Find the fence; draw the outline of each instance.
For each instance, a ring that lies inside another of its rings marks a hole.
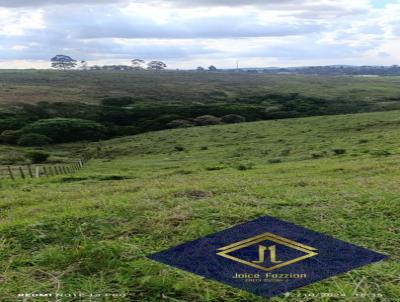
[[[48,177],[67,174],[73,174],[82,169],[88,160],[87,158],[83,158],[75,162],[66,164],[44,165],[36,165],[0,166],[0,178],[4,178],[6,177],[12,179],[12,180],[21,179],[33,178]]]

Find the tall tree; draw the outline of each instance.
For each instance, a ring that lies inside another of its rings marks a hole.
[[[134,70],[141,70],[145,68],[143,67],[145,63],[145,61],[141,59],[133,59],[131,62],[131,64]]]
[[[57,55],[51,59],[51,67],[57,69],[62,70],[66,70],[74,68],[77,66],[77,61],[73,59],[69,56],[63,55]]]
[[[152,61],[147,64],[147,69],[150,70],[157,70],[157,71],[166,69],[167,67],[167,66],[164,62],[160,61]]]

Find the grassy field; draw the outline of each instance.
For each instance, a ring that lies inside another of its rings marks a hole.
[[[44,179],[21,181],[0,180],[0,268],[0,301],[17,301],[17,293],[92,293],[100,295],[93,301],[227,301],[231,302],[284,301],[396,301],[400,296],[400,186],[400,111],[295,119],[161,131],[89,144],[55,145],[45,148],[54,155],[74,156],[79,148],[94,157],[79,174]],[[264,299],[146,259],[147,255],[264,215],[270,215],[388,255],[391,259],[355,270],[297,290],[286,296]],[[332,293],[342,298],[320,298],[320,293]],[[107,293],[127,294],[117,298],[105,297]],[[49,301],[48,297],[38,299],[28,301]],[[73,298],[65,298],[61,301],[80,301]]]
[[[400,82],[400,77],[362,77],[298,76],[251,74],[244,73],[176,72],[172,71],[162,72],[138,72],[70,71],[66,72],[46,70],[1,70],[0,75],[0,104],[33,103],[41,101],[55,102],[66,101],[83,101],[89,103],[97,103],[104,97],[125,95],[134,97],[138,100],[150,103],[159,102],[166,103],[235,101],[238,98],[250,98],[271,93],[299,93],[306,96],[334,99],[339,98],[349,100],[382,102],[383,108],[399,101],[400,97],[398,89]]]

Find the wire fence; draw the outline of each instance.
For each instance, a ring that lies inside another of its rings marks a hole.
[[[72,174],[77,172],[83,168],[89,159],[85,157],[75,162],[62,164],[56,164],[18,165],[12,165],[0,166],[0,178],[9,178],[13,180],[22,179],[36,178],[45,177],[50,177],[59,175]]]

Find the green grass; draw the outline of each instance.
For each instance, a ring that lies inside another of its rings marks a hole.
[[[287,297],[282,295],[267,301],[395,301],[400,295],[400,235],[400,168],[400,112],[394,112],[307,118],[172,130],[156,132],[85,145],[86,151],[95,156],[79,174],[45,179],[12,182],[1,179],[0,210],[0,295],[3,301],[15,301],[18,293],[32,292],[71,293],[126,293],[127,297],[115,301],[240,301],[255,302],[268,300],[146,259],[147,255],[264,215],[270,215],[388,255],[389,260],[366,266],[294,291]],[[47,147],[49,151],[72,157],[77,151],[78,144]],[[339,299],[314,298],[321,292],[347,296]],[[103,296],[95,301],[113,301]],[[368,293],[366,299],[356,297]]]
[[[370,102],[379,101],[381,107],[398,109],[400,77],[376,77],[372,78],[344,76],[299,76],[254,74],[238,73],[210,73],[174,71],[156,72],[68,71],[36,70],[0,70],[0,104],[35,103],[42,101],[54,102],[69,101],[81,101],[89,103],[98,103],[102,98],[112,96],[133,96],[138,102],[151,103],[160,102],[164,104],[171,103],[202,103],[223,101],[234,102],[239,98],[252,100],[270,93],[299,93],[306,96],[328,99],[340,99]]]

